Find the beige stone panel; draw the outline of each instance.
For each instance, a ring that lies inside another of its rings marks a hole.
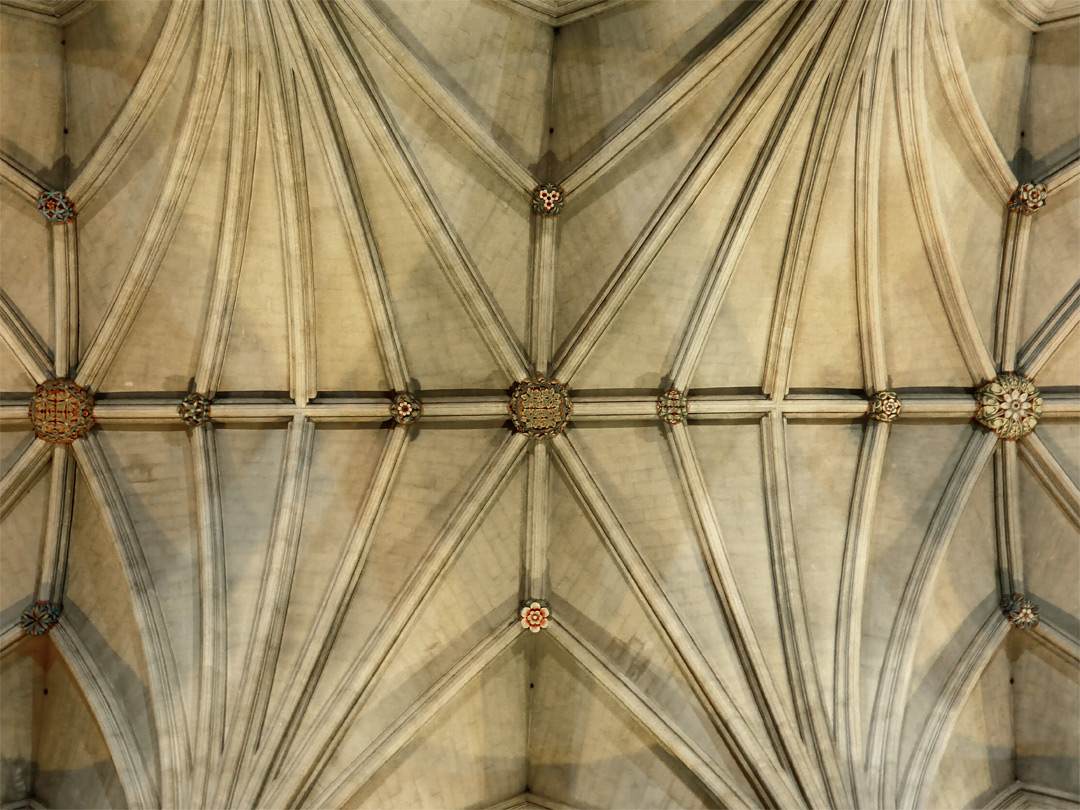
[[[529,651],[526,642],[520,642],[505,651],[419,730],[416,736],[408,743],[361,789],[343,806],[347,808],[371,808],[375,810],[407,810],[418,808],[486,807],[521,792],[526,783],[526,746],[527,724],[524,695],[527,686]]]
[[[119,698],[121,712],[130,720],[137,741],[152,772],[151,778],[156,781],[158,769],[158,743],[151,701],[148,671],[138,625],[135,618],[132,594],[112,539],[103,524],[96,505],[86,485],[77,473],[75,499],[62,621],[83,640],[92,658]]]
[[[1044,389],[1053,386],[1067,386],[1075,389],[1080,381],[1080,329],[1075,329],[1052,355],[1046,364],[1038,374],[1036,383]]]
[[[1080,487],[1080,423],[1071,421],[1067,422],[1044,422],[1037,427],[1037,436],[1049,450],[1057,461],[1063,466],[1071,480]]]
[[[935,580],[927,591],[916,642],[913,648],[913,668],[908,688],[907,705],[902,734],[901,761],[906,762],[953,667],[958,664],[967,647],[976,636],[990,613],[997,610],[1001,596],[998,584],[993,468],[991,463],[983,472],[971,495],[954,533]]]
[[[0,389],[6,392],[18,393],[28,400],[35,390],[35,383],[12,352],[8,349],[6,344],[0,343]]]
[[[16,462],[22,454],[36,438],[30,427],[29,418],[24,425],[9,425],[0,429],[0,475],[6,473]]]
[[[185,711],[193,733],[198,697],[200,632],[197,516],[195,510],[195,484],[186,429],[179,425],[174,430],[152,431],[100,431],[100,442],[125,502],[145,557],[164,621],[176,666]]]
[[[865,726],[869,724],[886,647],[906,582],[939,502],[974,427],[945,424],[921,423],[897,423],[892,426],[888,441],[868,551],[862,618],[861,683],[862,719]]]
[[[946,746],[936,775],[930,774],[933,781],[926,806],[934,808],[985,808],[995,794],[1015,781],[1013,718],[1013,690],[1010,686],[1011,667],[1008,640],[995,654],[972,690],[959,715]]]
[[[1021,542],[1026,590],[1045,616],[1055,624],[1075,636],[1080,630],[1080,557],[1080,535],[1076,526],[1069,520],[1064,511],[1035,476],[1025,462],[1020,465],[1021,527]]]
[[[59,188],[65,187],[69,178],[63,134],[64,88],[63,28],[18,15],[5,9],[0,20],[0,95],[5,99],[0,132],[0,148],[48,185]]]
[[[863,388],[862,363],[856,295],[854,236],[855,132],[857,104],[853,103],[847,115],[836,155],[826,187],[813,245],[807,265],[804,290],[793,342],[789,383],[792,388],[832,387],[854,389]]]
[[[47,522],[50,484],[50,463],[37,480],[22,496],[12,509],[0,521],[0,607],[5,627],[17,621],[21,613],[34,598],[40,571],[43,538]]]
[[[405,4],[380,0],[374,4],[379,15],[411,51],[467,109],[471,115],[522,163],[532,166],[540,160],[548,116],[552,38],[551,28],[538,20],[495,3],[436,0],[412,0]],[[365,41],[357,30],[350,30],[352,38],[364,48]]]
[[[863,427],[862,421],[849,424],[818,424],[793,420],[786,428],[788,470],[801,584],[814,656],[827,714],[831,717],[833,709],[834,660],[837,626],[837,605],[851,497],[860,450]]]
[[[424,389],[468,388],[505,388],[509,383],[488,350],[407,208],[354,113],[339,101],[338,110],[370,216],[385,270],[393,309],[412,378]],[[338,88],[334,98],[347,98]]]
[[[106,391],[187,391],[195,374],[215,269],[217,246],[223,212],[230,131],[230,97],[226,95],[219,106],[205,154],[198,168],[186,206],[176,214],[181,217],[174,236],[139,311],[101,387]]]
[[[40,692],[42,675],[41,668],[47,640],[26,637],[0,659],[0,750],[2,754],[0,770],[0,801],[7,803],[21,800],[32,794],[33,786],[34,726],[33,717],[36,692]]]
[[[677,4],[647,0],[629,4],[557,29],[554,51],[552,146],[561,175],[618,130],[632,115],[647,105],[699,55],[727,34],[726,20],[740,5],[732,0],[681,0]]]
[[[913,205],[912,195],[903,161],[895,103],[884,102],[879,208],[880,234],[880,273],[883,331],[890,386],[971,386],[972,381],[946,317],[929,263]],[[1000,232],[996,227],[994,235],[996,240]]]
[[[234,691],[239,688],[251,628],[255,621],[255,612],[270,535],[282,463],[284,459],[286,432],[282,425],[256,427],[231,427],[215,430],[224,540],[227,602],[228,615],[217,619],[227,623],[228,665],[228,687]]]
[[[141,0],[137,2],[112,2],[96,3],[63,30],[67,91],[65,106],[67,134],[66,148],[75,172],[82,166],[120,111],[140,76],[172,5],[168,0]]]
[[[529,266],[532,249],[530,241],[531,204],[504,181],[437,117],[433,111],[410,89],[390,67],[375,57],[367,61],[390,108],[392,116],[401,130],[442,208],[521,342],[526,334]]]
[[[337,639],[312,699],[313,710],[335,698],[340,691],[342,679],[398,594],[422,556],[462,498],[479,471],[505,438],[501,431],[458,430],[420,426],[407,449],[392,491],[370,549],[359,583],[340,627]],[[300,739],[311,729],[315,711],[309,711],[301,727]]]
[[[248,223],[246,248],[241,268],[234,313],[219,386],[219,391],[288,391],[290,387],[289,343],[283,234],[284,219],[278,191],[268,112],[261,105],[251,207]]]
[[[1080,792],[1080,722],[1080,671],[1074,662],[1066,660],[1054,650],[1029,634],[1018,637],[1013,667],[1013,715],[1015,726],[1015,752],[1016,776],[1018,780],[1074,793]]]
[[[666,712],[678,728],[725,767],[747,792],[751,792],[727,749],[656,626],[560,473],[552,475],[549,565],[554,621],[564,618],[645,694]],[[556,778],[560,770],[574,763],[575,744],[590,721],[585,705],[573,706],[561,721],[546,691],[534,695],[533,730],[547,719],[558,726],[545,733],[550,736],[561,733],[565,738],[554,763],[543,747],[530,749],[531,783],[534,792],[542,790],[532,779]],[[747,705],[746,717],[753,724],[752,708]],[[537,678],[545,679],[541,666],[535,672]],[[556,771],[535,770],[545,764]],[[563,794],[544,790],[554,799]],[[731,684],[731,692],[736,694],[737,684]],[[591,685],[591,676],[582,676]]]
[[[344,219],[355,219],[355,212],[340,207],[329,177],[319,140],[309,127],[303,130],[304,155],[311,216],[311,240],[314,288],[316,349],[320,390],[349,391],[385,391],[389,388],[371,319],[370,310],[346,231]]]
[[[555,274],[555,342],[563,340],[623,258],[682,172],[751,67],[767,40],[761,36],[700,85],[699,92],[580,194],[568,195],[566,208],[559,218],[559,253]],[[673,237],[694,240],[684,251],[699,249],[703,252],[681,257],[686,263],[681,270],[695,278],[710,259],[721,234],[760,135],[764,135],[772,118],[769,110],[779,106],[779,102],[762,110],[701,194]]]
[[[760,141],[749,140],[739,144],[684,219],[584,365],[574,383],[583,387],[636,387],[659,388],[660,380],[670,372],[684,332],[723,234],[720,209],[737,209],[741,188]],[[733,273],[732,281],[709,338],[692,387],[708,387],[723,384],[732,377],[758,387],[785,240],[775,238],[776,228],[786,232],[811,120],[807,119],[792,147],[760,213]],[[735,370],[719,362],[716,354],[721,351],[746,363]]]
[[[765,203],[755,219],[706,343],[690,388],[717,388],[730,387],[761,388],[786,240],[797,190],[814,118],[808,115],[800,122],[792,122],[796,131],[781,160],[780,168],[767,192]],[[737,208],[741,203],[742,188],[730,190]],[[734,166],[748,166],[750,161],[738,161]],[[706,273],[711,254],[703,269]]]
[[[984,343],[991,349],[994,341],[996,311],[1001,272],[1001,254],[1008,214],[1007,208],[983,173],[954,119],[932,59],[927,59],[925,83],[930,136],[928,146],[936,185],[934,189],[940,205],[949,245]]]
[[[322,609],[342,552],[348,542],[354,521],[368,494],[368,488],[389,432],[372,425],[342,425],[321,423],[316,428],[302,526],[288,606],[269,707],[271,714],[280,701],[281,693],[288,685],[299,653],[308,640],[318,611]]]
[[[582,429],[574,432],[575,442],[627,532],[658,576],[663,589],[678,611],[698,645],[738,705],[748,707],[752,705],[752,694],[748,688],[705,561],[669,444],[658,423],[645,426],[626,426],[611,430]],[[765,727],[758,725],[763,738]]]
[[[1080,253],[1080,183],[1074,182],[1055,194],[1048,196],[1046,205],[1032,216],[1028,261],[1022,292],[1022,311],[1020,337],[1021,345],[1031,338],[1080,277],[1077,258]],[[1080,378],[1074,366],[1070,384],[1075,385]],[[1043,379],[1040,373],[1039,382]]]
[[[1069,159],[1080,146],[1080,28],[1074,19],[1071,24],[1039,31],[1034,35],[1030,61],[1025,114],[1023,143],[1033,159],[1033,176],[1040,176]]]
[[[124,808],[128,805],[106,743],[87,703],[65,662],[50,641],[41,694],[35,694],[36,736],[36,773],[34,783],[34,796],[47,807],[69,807]]]
[[[951,0],[945,4],[946,12],[953,15],[957,39],[975,98],[1005,158],[1017,169],[1017,151],[1020,147],[1022,101],[1027,83],[1027,71],[1032,34],[996,0]]]
[[[583,192],[569,198],[559,222],[560,239],[556,270],[555,303],[555,344],[563,341],[624,257],[693,156],[694,152],[735,90],[759,49],[749,47],[737,60],[705,82],[698,94]],[[721,239],[727,220],[741,193],[746,176],[790,82],[790,76],[780,83],[776,98],[765,103],[696,200],[669,241],[673,254],[657,260],[677,263],[678,270],[699,285]],[[661,268],[653,267],[645,277]]]
[[[367,701],[327,766],[322,783],[332,781],[350,761],[357,757],[426,690],[486,636],[511,621],[519,607],[521,545],[524,536],[525,466],[520,467],[425,600]],[[501,695],[500,661],[504,661],[508,653],[503,653],[474,680],[488,697],[487,711],[491,717],[521,718],[521,740],[514,743],[520,753],[512,754],[512,747],[501,754],[507,767],[520,769],[520,778],[524,780],[524,715],[527,703],[524,697],[524,666],[515,687]],[[417,766],[425,759],[419,752],[407,758]],[[467,746],[480,741],[463,737],[461,742]],[[499,751],[487,741],[484,751]],[[493,730],[484,729],[481,736],[488,737]],[[426,737],[423,728],[418,734],[418,740]],[[452,709],[449,705],[434,720]],[[432,766],[432,775],[443,769]]]
[[[695,207],[689,213],[601,338],[574,378],[574,387],[588,389],[603,388],[660,390],[662,380],[670,373],[682,333],[691,316],[708,260],[698,241],[686,235],[695,233],[708,213]],[[565,278],[567,285],[572,284],[571,276],[582,269],[561,259],[556,271],[557,278]],[[592,274],[599,281],[599,271]]]
[[[3,236],[4,258],[0,273],[0,285],[43,346],[51,350],[54,340],[52,267],[51,260],[51,227],[33,204],[22,198],[5,183],[0,186],[0,232]],[[5,377],[8,373],[9,355],[4,355],[1,366]],[[12,115],[5,107],[4,118]],[[5,384],[4,390],[19,390],[10,388]],[[16,360],[15,366],[22,369]]]
[[[558,250],[556,255],[554,298],[554,339],[556,348],[565,340],[633,243],[637,236],[693,154],[694,148],[700,140],[697,130],[705,130],[714,113],[704,114],[694,105],[687,105],[582,192],[568,195],[566,205],[558,220]]]
[[[87,203],[78,210],[78,238],[80,323],[80,346],[84,352],[93,337],[140,243],[164,182],[187,107],[192,79],[195,47],[189,45],[168,87],[164,90],[155,112],[109,178]]]
[[[712,798],[690,773],[659,746],[658,742],[556,644],[545,640],[540,644],[531,680],[535,685],[530,721],[528,786],[534,792],[577,807],[604,807],[678,808],[682,810],[714,806]]]
[[[761,429],[757,420],[690,423],[690,434],[698,456],[724,541],[724,547],[757,639],[774,682],[781,686],[786,683],[786,670],[774,592],[774,582],[770,558],[770,541],[764,494],[764,474],[761,452]],[[790,696],[790,690],[780,689],[781,696]]]

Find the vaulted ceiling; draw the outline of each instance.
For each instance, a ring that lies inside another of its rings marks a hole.
[[[347,0],[341,2],[1,0],[0,35],[2,290],[0,318],[0,668],[3,807],[909,808],[1078,806],[1080,795],[1080,6],[1067,0],[884,0],[810,3],[709,0]],[[96,428],[67,446],[36,439],[27,412],[36,383],[68,376],[95,395]],[[1044,397],[1035,432],[1009,442],[973,421],[978,386],[1012,370],[1033,379]],[[506,412],[511,385],[537,374],[566,383],[575,410],[563,434],[540,441],[512,431]],[[27,635],[19,618],[34,600],[63,605],[48,635]],[[1011,630],[999,602],[1024,593],[1040,610],[1037,627]],[[53,225],[35,210],[42,190],[66,191],[77,216]],[[567,196],[558,217],[537,217],[529,197],[539,183],[559,183]],[[689,418],[671,425],[657,418],[657,395],[673,387],[689,395]],[[391,397],[405,391],[423,400],[421,420],[407,427],[389,420]],[[867,417],[869,397],[886,389],[899,394],[903,412],[892,424]],[[523,599],[549,602],[552,623],[532,634],[516,621]],[[188,428],[176,408],[191,391],[209,398],[212,421]],[[1047,203],[1033,213],[1008,206],[1021,183],[1044,184]]]

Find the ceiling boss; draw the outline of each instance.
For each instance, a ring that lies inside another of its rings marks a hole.
[[[1016,374],[1006,373],[980,387],[976,393],[979,408],[976,413],[976,420],[1005,440],[1017,440],[1033,431],[1042,413],[1043,402],[1040,391],[1031,380]]]
[[[517,383],[512,390],[509,405],[510,418],[515,430],[536,439],[546,439],[560,434],[572,415],[573,408],[565,386],[558,381],[550,380],[539,377]]]
[[[93,414],[94,401],[91,394],[72,380],[60,378],[45,381],[38,385],[29,405],[29,416],[38,438],[57,444],[69,444],[89,432],[95,422]]]

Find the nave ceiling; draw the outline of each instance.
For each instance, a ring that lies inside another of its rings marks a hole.
[[[4,807],[193,807],[1076,807],[1080,800],[1080,228],[1080,6],[1045,0],[744,1],[726,0],[343,0],[339,2],[0,1],[0,305],[0,623]],[[975,422],[976,389],[1007,371],[1031,378],[1043,398],[1038,426],[1013,442]],[[94,428],[65,445],[37,438],[27,413],[36,385],[67,377],[93,395]],[[564,383],[573,411],[561,434],[537,439],[515,431],[507,415],[512,386],[539,375]],[[1037,626],[1011,628],[1000,599],[1017,592],[1038,607]],[[31,635],[20,618],[35,601],[63,607],[48,634]],[[41,192],[64,191],[74,217],[53,224],[36,210]],[[535,600],[549,605],[550,623],[534,634],[519,626],[519,608]],[[538,216],[529,198],[547,183],[564,193],[557,216]],[[873,419],[869,402],[884,390],[900,399],[898,420]],[[686,412],[659,419],[656,398],[668,389],[686,393]],[[192,392],[206,398],[210,419],[181,420],[177,405]],[[419,420],[390,419],[396,394],[420,400]],[[1015,196],[1025,184],[1046,193],[1042,206]]]

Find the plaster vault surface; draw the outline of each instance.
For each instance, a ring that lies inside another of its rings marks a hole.
[[[1046,0],[788,2],[567,0],[267,2],[0,0],[0,289],[0,588],[3,808],[844,808],[1077,807],[1080,790],[1080,161],[1080,6]]]

